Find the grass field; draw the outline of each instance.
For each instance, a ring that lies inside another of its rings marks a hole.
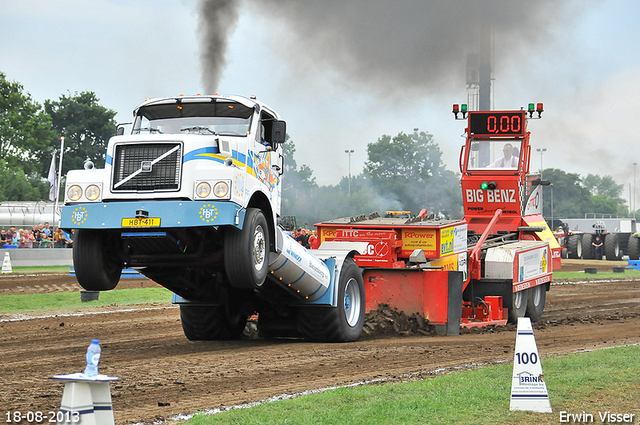
[[[561,271],[554,271],[553,276],[553,280],[563,280],[578,281],[589,280],[612,279],[640,278],[640,270],[626,269],[624,273],[615,273],[611,271],[599,271],[595,274],[590,274],[583,271],[575,271],[568,272],[560,270]]]
[[[100,292],[98,301],[81,302],[80,292],[56,292],[36,294],[8,295],[0,295],[0,314],[17,314],[50,311],[70,310],[110,305],[116,305],[120,306],[146,304],[169,304],[171,300],[171,292],[164,288],[135,288]]]
[[[30,266],[28,267],[12,267],[13,274],[68,274],[71,266]]]
[[[561,418],[571,418],[570,414],[586,413],[593,416],[593,422],[602,423],[598,414],[634,414],[633,423],[637,423],[640,416],[638,400],[640,392],[637,382],[640,371],[640,346],[629,346],[543,359],[542,364],[553,413],[513,412],[509,411],[512,370],[512,363],[438,376],[420,381],[363,386],[354,388],[342,388],[273,403],[264,403],[250,409],[234,409],[214,415],[198,415],[189,421],[189,425],[230,424],[376,424],[509,424],[536,425],[561,423]]]

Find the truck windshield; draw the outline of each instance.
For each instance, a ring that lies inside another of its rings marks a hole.
[[[518,170],[519,168],[522,141],[518,139],[502,139],[498,140],[473,140],[468,151],[467,166],[467,170],[471,171],[476,170],[495,169]]]
[[[152,104],[139,109],[136,115],[131,134],[192,134],[238,136],[245,136],[249,133],[254,109],[235,102],[220,102],[191,103]]]

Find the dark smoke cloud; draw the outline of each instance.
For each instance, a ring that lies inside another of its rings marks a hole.
[[[237,0],[201,0],[199,5],[200,17],[199,32],[201,40],[202,82],[206,92],[210,94],[216,92],[218,84],[226,63],[226,52],[229,35],[236,25],[238,19]]]
[[[568,26],[587,2],[577,3],[568,1],[456,0],[251,0],[244,4],[268,17],[269,23],[279,22],[293,34],[285,40],[279,40],[285,59],[300,73],[321,73],[329,69],[337,72],[343,84],[366,90],[389,94],[409,90],[419,90],[421,94],[446,92],[463,87],[467,53],[478,53],[482,28],[490,25],[493,29],[494,49],[500,52],[494,63],[497,68],[501,59],[518,60],[529,50],[534,50],[552,38],[554,29],[561,25]],[[206,27],[205,68],[214,68],[219,76],[221,51],[228,28],[215,13],[236,15],[232,1],[210,1],[203,1]],[[213,80],[214,75],[205,77]]]
[[[568,25],[571,12],[576,13],[573,3],[544,0],[529,1],[497,0],[486,1],[478,0],[413,0],[352,0],[346,1],[324,0],[255,0],[253,4],[283,21],[296,35],[291,60],[300,60],[301,55],[321,69],[325,66],[337,71],[348,81],[362,88],[392,94],[398,89],[437,92],[464,87],[466,59],[468,53],[478,52],[482,27],[492,26],[495,40],[495,50],[500,49],[500,57],[520,58],[519,52],[537,48],[552,37],[554,25]]]

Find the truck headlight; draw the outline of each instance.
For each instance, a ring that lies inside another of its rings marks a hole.
[[[85,191],[85,195],[88,200],[93,201],[97,200],[100,196],[100,188],[96,185],[91,184],[87,187]]]
[[[225,183],[224,181],[219,181],[221,182],[216,183],[213,190],[214,195],[219,198],[223,198],[226,197],[229,191],[229,186],[226,181]]]
[[[201,198],[205,198],[209,196],[211,192],[211,186],[206,182],[202,182],[197,185],[196,190],[196,195]]]
[[[68,188],[67,193],[68,198],[72,200],[73,201],[77,201],[81,198],[82,194],[82,188],[77,185],[73,185]]]

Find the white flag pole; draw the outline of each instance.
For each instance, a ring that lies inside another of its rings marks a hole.
[[[55,198],[54,217],[54,230],[57,225],[57,221],[55,219],[56,215],[58,211],[59,196],[59,192],[61,181],[62,163],[63,159],[64,145],[65,136],[60,136],[61,143],[60,154],[58,172],[58,177],[57,181]]]
[[[49,171],[48,174],[47,180],[48,180],[50,184],[49,199],[51,201],[55,201],[56,178],[55,155],[56,157],[55,150],[52,155],[52,158]]]

